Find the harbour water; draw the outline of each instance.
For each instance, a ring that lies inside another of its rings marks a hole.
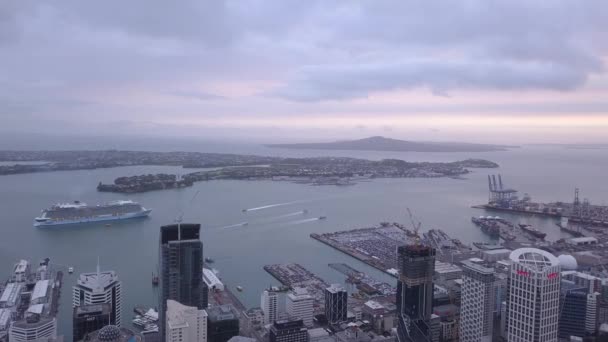
[[[343,282],[343,276],[326,265],[343,262],[388,282],[395,282],[391,278],[309,237],[310,233],[322,233],[375,225],[382,221],[398,221],[410,226],[405,207],[409,207],[425,229],[439,228],[466,243],[489,240],[470,222],[470,217],[490,214],[470,207],[487,201],[487,173],[501,173],[506,184],[530,195],[537,201],[572,200],[574,187],[581,188],[581,196],[599,204],[608,204],[608,182],[601,181],[608,167],[608,150],[576,150],[553,146],[531,146],[504,152],[482,153],[395,153],[383,152],[282,150],[257,147],[234,147],[220,152],[294,156],[336,155],[373,159],[395,158],[413,161],[450,161],[468,158],[484,158],[501,164],[499,169],[479,169],[462,179],[381,179],[346,187],[304,185],[285,182],[259,181],[230,181],[200,182],[189,188],[125,195],[96,192],[98,181],[111,182],[117,177],[148,173],[184,173],[193,171],[175,167],[151,166],[0,176],[0,278],[8,277],[14,263],[23,257],[35,262],[49,256],[53,264],[75,267],[74,275],[65,277],[60,310],[60,332],[69,339],[71,335],[71,288],[78,273],[94,271],[98,255],[103,269],[115,269],[123,283],[123,321],[128,324],[132,307],[137,304],[154,306],[156,299],[150,276],[156,270],[159,226],[171,223],[180,211],[184,210],[184,222],[200,222],[203,226],[204,256],[213,258],[222,278],[231,289],[240,284],[245,290],[234,293],[249,307],[258,306],[260,292],[275,280],[262,269],[265,264],[296,261],[329,282]],[[150,218],[129,221],[81,226],[34,228],[31,221],[41,210],[56,202],[78,200],[93,204],[117,199],[132,199],[153,210]],[[552,219],[498,214],[517,222],[527,222],[547,233],[547,239],[554,240],[563,236]],[[326,215],[326,220],[304,220]],[[242,209],[266,207],[244,213]],[[307,213],[288,215],[306,209]]]

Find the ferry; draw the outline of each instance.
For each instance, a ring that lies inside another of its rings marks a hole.
[[[34,227],[40,227],[73,224],[109,221],[146,217],[150,214],[151,209],[146,209],[138,203],[130,200],[120,200],[94,206],[90,206],[85,203],[78,201],[71,203],[62,203],[54,205],[47,209],[42,210],[42,215],[34,219]]]

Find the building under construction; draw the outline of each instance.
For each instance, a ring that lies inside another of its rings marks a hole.
[[[399,278],[397,292],[398,328],[399,342],[420,341],[431,341],[431,332],[430,323],[432,311],[433,293],[433,279],[435,263],[435,250],[431,247],[419,244],[411,244],[398,247]]]
[[[499,174],[497,178],[496,175],[488,175],[489,195],[489,203],[497,206],[504,207],[508,207],[511,202],[517,200],[517,190],[509,188],[506,188],[503,184],[501,175]]]

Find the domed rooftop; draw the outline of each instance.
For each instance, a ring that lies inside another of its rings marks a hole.
[[[537,272],[542,272],[546,267],[557,266],[560,264],[558,259],[552,254],[546,251],[540,249],[532,248],[520,248],[512,251],[510,255],[510,259],[514,262],[524,265],[528,268],[532,269]]]
[[[114,325],[110,325],[103,327],[99,332],[96,338],[100,341],[105,341],[109,342],[118,341],[121,335],[121,331],[120,328]]]
[[[562,270],[576,270],[578,267],[576,259],[571,255],[566,254],[558,255],[558,259],[560,264],[562,268]]]

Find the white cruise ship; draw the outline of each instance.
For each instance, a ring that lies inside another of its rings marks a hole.
[[[145,217],[149,215],[151,210],[145,208],[138,203],[130,200],[120,200],[94,206],[90,206],[85,203],[77,201],[70,203],[63,203],[54,205],[50,208],[43,210],[41,216],[34,219],[34,226],[39,227],[59,225],[83,223],[109,221]]]

